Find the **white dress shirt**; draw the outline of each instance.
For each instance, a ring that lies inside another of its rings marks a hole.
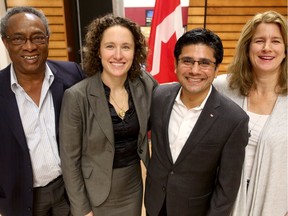
[[[169,122],[168,130],[169,142],[171,152],[174,164],[177,159],[188,138],[192,131],[201,113],[212,90],[211,86],[210,89],[206,97],[200,106],[193,108],[189,109],[185,106],[181,100],[180,96],[182,89],[181,87],[174,102],[174,103]]]
[[[19,84],[12,64],[10,73],[11,81],[11,89],[15,94],[18,107],[30,155],[32,165],[34,182],[33,183],[34,187],[44,186],[61,174],[60,161],[56,137],[55,120],[55,114],[52,95],[49,89],[54,79],[54,76],[47,64],[46,66],[46,70],[41,92],[39,107],[35,103]]]

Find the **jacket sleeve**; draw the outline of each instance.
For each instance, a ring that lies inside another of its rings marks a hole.
[[[249,117],[246,115],[236,126],[233,131],[226,143],[222,151],[216,184],[215,189],[212,195],[209,212],[208,212],[207,216],[229,216],[237,196],[241,178],[242,168],[244,160],[245,154],[245,148],[248,142],[248,123]]]
[[[80,215],[84,215],[91,211],[90,203],[87,195],[83,177],[81,169],[81,162],[82,140],[82,128],[81,111],[78,102],[77,98],[72,90],[66,90],[63,98],[61,110],[60,121],[59,126],[60,136],[60,153],[63,176],[66,188],[71,205],[71,210],[72,214],[76,216]]]

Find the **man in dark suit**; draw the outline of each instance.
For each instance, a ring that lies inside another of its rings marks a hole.
[[[69,62],[51,61],[47,60],[49,39],[50,33],[46,19],[43,13],[33,8],[25,7],[19,7],[9,10],[1,20],[1,32],[2,40],[9,54],[12,63],[0,72],[0,177],[0,215],[4,216],[43,215],[69,215],[69,206],[65,192],[58,149],[58,121],[63,93],[66,89],[84,78],[82,70],[76,63]]]
[[[179,83],[160,85],[154,92],[151,111],[152,139],[152,157],[149,164],[146,181],[145,204],[148,216],[228,216],[233,206],[237,193],[240,181],[245,149],[248,141],[248,117],[242,109],[229,99],[219,94],[212,85],[223,58],[223,47],[220,38],[211,31],[204,29],[195,29],[185,33],[176,43],[174,53],[176,71]]]

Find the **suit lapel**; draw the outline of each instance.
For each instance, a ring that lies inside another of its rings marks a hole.
[[[11,128],[10,129],[14,135],[21,147],[25,152],[29,153],[28,147],[27,146],[25,134],[23,128],[22,123],[17,104],[16,98],[14,93],[11,89],[10,68],[10,66],[9,66],[1,72],[3,76],[2,83],[0,83],[0,104],[6,104],[3,106],[0,105],[1,114],[4,119],[1,120],[6,120],[7,124],[7,126]]]
[[[97,119],[99,126],[111,144],[112,145],[114,145],[113,124],[112,126],[111,116],[107,102],[106,97],[101,78],[101,73],[99,72],[94,75],[89,81],[87,89],[88,93],[88,98],[89,104],[95,116],[95,119]]]
[[[145,94],[145,92],[143,88],[143,85],[140,85],[140,81],[137,79],[132,82],[129,79],[129,86],[130,90],[133,100],[136,111],[140,129],[139,132],[138,141],[138,145],[140,145],[142,144],[141,139],[142,138],[146,135],[147,131],[147,124],[146,120],[148,119],[147,112],[147,104],[148,104],[146,100],[147,98]]]
[[[198,119],[193,129],[184,146],[182,150],[175,163],[175,165],[185,158],[185,156],[197,146],[202,138],[204,137],[206,133],[208,133],[210,128],[216,120],[218,118],[219,114],[216,108],[220,106],[220,102],[218,96],[219,95],[213,87],[210,95]]]
[[[54,80],[50,88],[52,95],[55,114],[55,122],[56,134],[59,134],[59,128],[58,121],[59,123],[60,110],[63,96],[64,92],[63,89],[64,89],[62,80],[59,76],[58,74],[58,70],[52,65],[48,63],[49,67],[54,75]]]
[[[169,129],[169,122],[174,103],[175,103],[175,99],[181,87],[179,83],[175,84],[166,84],[169,85],[174,85],[173,88],[169,88],[169,91],[166,91],[166,94],[164,95],[163,102],[164,109],[161,110],[163,111],[162,114],[163,124],[162,131],[164,142],[163,142],[166,153],[171,164],[173,164],[173,160],[171,151],[170,146],[168,131]],[[167,107],[167,109],[164,108]]]

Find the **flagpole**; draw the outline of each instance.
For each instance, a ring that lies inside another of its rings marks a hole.
[[[207,0],[205,0],[205,3],[204,8],[205,6],[204,11],[204,26],[203,26],[205,30],[206,28],[206,24],[207,10]]]

